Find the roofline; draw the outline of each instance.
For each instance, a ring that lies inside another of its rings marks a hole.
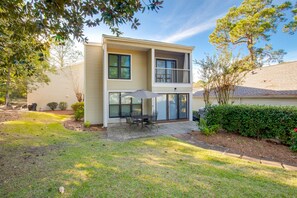
[[[264,65],[261,67],[256,68],[253,70],[268,68],[276,66],[279,66],[285,64],[297,63],[297,60],[293,60],[291,61],[283,62],[271,65]],[[251,71],[253,71],[252,69]]]
[[[193,46],[187,46],[178,44],[168,43],[164,42],[156,41],[141,39],[137,39],[125,37],[120,37],[108,35],[103,34],[102,37],[103,42],[110,41],[119,41],[135,43],[140,44],[138,43],[149,45],[154,45],[168,47],[172,48],[176,48],[180,49],[193,51],[195,47]]]
[[[84,42],[84,45],[91,46],[102,46],[102,43],[96,42]]]

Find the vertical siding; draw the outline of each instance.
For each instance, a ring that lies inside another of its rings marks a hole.
[[[103,62],[102,58],[103,54],[102,46],[92,45],[85,45],[85,121],[89,121],[93,124],[103,124]]]

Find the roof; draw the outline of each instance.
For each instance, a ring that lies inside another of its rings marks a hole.
[[[248,73],[245,78],[243,84],[235,88],[234,97],[297,97],[297,61],[290,62],[282,63],[277,65],[269,66],[258,68]],[[199,97],[203,97],[203,90],[195,92],[194,96]],[[211,93],[211,96],[214,96],[214,93]]]
[[[147,40],[143,39],[139,39],[124,37],[120,37],[108,35],[103,34],[102,36],[103,40],[103,43],[107,41],[113,41],[128,42],[137,44],[150,45],[157,46],[161,46],[180,49],[186,50],[193,51],[195,47],[193,46],[188,46],[177,44],[163,42],[157,41]]]

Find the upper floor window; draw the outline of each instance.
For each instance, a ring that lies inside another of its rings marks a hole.
[[[169,83],[173,82],[176,78],[177,73],[176,73],[174,69],[176,69],[176,60],[169,60],[161,59],[157,59],[156,62],[156,67],[157,65],[156,72],[156,82],[164,82]]]
[[[108,57],[108,75],[109,79],[131,79],[131,56],[129,55],[113,54],[109,54]]]

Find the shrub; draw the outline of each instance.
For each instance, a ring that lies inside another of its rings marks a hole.
[[[89,128],[90,128],[91,124],[90,121],[86,121],[84,124],[84,127]]]
[[[291,144],[290,149],[293,151],[297,152],[297,128],[293,128],[295,129],[291,131],[291,138],[292,136],[291,140]]]
[[[46,105],[52,110],[55,110],[57,108],[58,104],[57,102],[51,102]]]
[[[84,107],[84,102],[77,102],[73,104],[72,103],[71,108],[74,110],[72,111],[76,111],[78,109],[83,109]]]
[[[281,140],[282,143],[290,145],[292,141],[291,130],[295,128],[297,121],[297,108],[288,106],[284,107],[272,106],[248,105],[220,105],[218,106],[214,106],[208,107],[206,117],[208,127],[209,126],[219,124],[221,127],[229,132],[236,132],[244,136],[262,138],[275,138]]]
[[[68,105],[67,106],[67,102],[60,102],[59,105],[60,110],[66,110]]]
[[[218,124],[213,125],[209,126],[207,124],[206,120],[205,120],[202,118],[201,118],[199,123],[197,123],[199,130],[200,128],[201,133],[207,136],[213,135],[213,134],[217,133],[220,127],[220,125]]]
[[[73,108],[74,113],[74,117],[76,121],[81,120],[84,116],[84,102],[78,102],[71,105],[72,110]]]
[[[0,105],[4,105],[5,103],[5,99],[4,98],[0,98]]]

